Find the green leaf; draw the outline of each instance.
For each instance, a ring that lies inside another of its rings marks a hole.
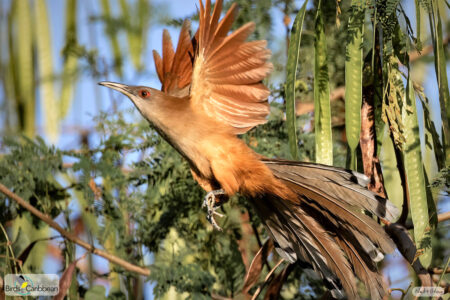
[[[43,104],[43,108],[45,124],[45,132],[51,141],[55,142],[58,136],[59,129],[58,122],[59,112],[55,93],[54,84],[54,75],[51,35],[47,10],[46,0],[36,0],[34,10],[35,32],[37,47],[37,58],[39,70],[39,79],[41,86],[41,103]]]
[[[346,51],[345,70],[345,126],[347,139],[351,154],[351,159],[350,168],[356,170],[356,149],[359,143],[361,124],[361,115],[360,113],[362,101],[362,79],[363,57],[363,46],[364,24],[365,9],[362,0],[352,0],[352,13],[349,21]]]
[[[105,297],[106,292],[105,287],[100,285],[96,285],[92,287],[91,287],[86,293],[84,297],[85,300],[101,300],[106,299],[106,295]]]
[[[315,47],[314,58],[315,62],[314,69],[314,83],[315,123],[315,128],[316,162],[329,165],[333,164],[333,151],[331,124],[331,115],[329,89],[329,85],[327,53],[327,49],[321,5],[321,0],[318,6],[315,22]]]
[[[298,160],[298,144],[296,131],[295,92],[295,83],[297,79],[297,72],[301,38],[304,18],[306,11],[307,0],[306,0],[297,15],[291,30],[289,47],[288,50],[288,58],[286,68],[287,73],[285,97],[286,99],[286,121],[288,132],[288,136],[290,151],[293,159]]]
[[[429,220],[426,185],[425,181],[421,150],[419,127],[417,115],[414,90],[411,78],[409,76],[407,86],[406,103],[402,110],[402,116],[404,125],[404,134],[405,138],[404,151],[404,163],[408,185],[408,189],[410,200],[410,206],[412,219],[414,226],[414,238],[418,251],[424,251],[419,257],[421,262],[426,269],[430,265],[432,256],[431,241],[431,229]]]

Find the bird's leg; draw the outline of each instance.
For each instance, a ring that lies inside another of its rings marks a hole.
[[[222,205],[224,201],[218,200],[215,199],[219,199],[218,195],[225,195],[225,191],[222,189],[217,189],[219,190],[215,190],[208,192],[204,198],[203,205],[202,203],[202,208],[206,207],[207,209],[207,219],[215,229],[216,229],[220,231],[223,230],[219,227],[214,218],[214,214],[220,217],[224,216],[216,211],[221,205]]]

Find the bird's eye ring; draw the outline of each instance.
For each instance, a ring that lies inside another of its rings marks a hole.
[[[150,92],[144,89],[143,89],[139,91],[139,95],[143,98],[149,98],[150,96]]]

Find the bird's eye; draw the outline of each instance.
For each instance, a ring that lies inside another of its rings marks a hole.
[[[139,95],[143,98],[149,98],[150,96],[150,92],[144,89],[139,91]]]

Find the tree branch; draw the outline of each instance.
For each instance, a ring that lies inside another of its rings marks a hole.
[[[428,271],[433,274],[440,274],[444,273],[444,270],[440,268],[429,268]],[[450,267],[448,267],[445,271],[445,273],[450,273]]]
[[[443,214],[438,214],[437,219],[437,221],[438,223],[446,221],[450,219],[450,210],[449,212],[441,213]],[[414,228],[414,226],[412,222],[411,221],[407,221],[405,225],[405,228],[409,230]]]
[[[8,197],[16,202],[24,208],[29,211],[41,220],[57,231],[63,236],[70,241],[84,248],[90,252],[94,254],[98,255],[106,259],[111,262],[116,264],[128,271],[136,273],[141,275],[148,276],[150,275],[150,270],[130,263],[118,257],[104,251],[96,248],[92,245],[80,239],[75,235],[65,230],[52,219],[47,215],[44,214],[37,209],[22,198],[7,188],[7,187],[0,183],[0,191]]]
[[[403,256],[410,264],[419,278],[421,282],[421,286],[432,286],[432,281],[431,276],[428,272],[423,266],[417,256],[417,250],[416,246],[413,241],[411,236],[402,224],[396,223],[389,223],[391,224],[386,224],[385,229],[388,234],[396,244],[400,252]]]

